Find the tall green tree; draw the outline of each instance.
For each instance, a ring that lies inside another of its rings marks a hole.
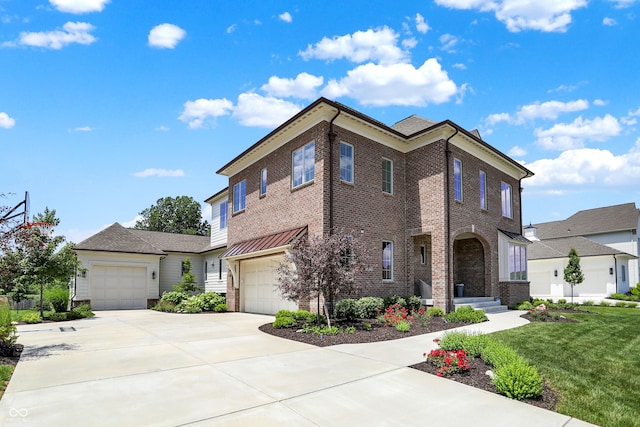
[[[136,222],[134,228],[144,230],[196,235],[207,236],[210,232],[210,226],[202,217],[202,212],[200,204],[191,197],[187,196],[179,196],[175,198],[167,197],[158,199],[155,204],[139,213],[142,218]]]
[[[569,252],[569,261],[567,265],[564,270],[564,280],[571,285],[571,302],[573,303],[573,292],[574,287],[584,281],[584,275],[581,269],[580,264],[580,258],[576,249],[572,247]]]

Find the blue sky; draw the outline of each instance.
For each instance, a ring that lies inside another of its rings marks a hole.
[[[450,119],[469,130],[478,128],[484,140],[526,165],[537,175],[523,182],[523,221],[536,223],[566,218],[578,210],[629,202],[640,206],[640,85],[640,0],[447,0],[387,2],[284,1],[0,0],[0,193],[12,193],[0,203],[13,206],[29,191],[32,213],[55,208],[62,222],[56,232],[77,243],[115,221],[132,226],[138,213],[162,197],[188,195],[201,202],[227,185],[225,179],[214,172],[320,95],[341,102],[389,125],[414,113],[435,121]]]

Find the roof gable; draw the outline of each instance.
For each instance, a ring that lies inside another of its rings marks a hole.
[[[134,234],[128,229],[116,222],[110,226],[81,242],[75,246],[75,250],[86,250],[112,252],[134,253],[160,255],[165,255],[162,249]]]
[[[184,234],[171,233],[134,229],[129,229],[129,231],[138,237],[161,249],[166,252],[200,253],[212,248],[210,246],[210,237]]]

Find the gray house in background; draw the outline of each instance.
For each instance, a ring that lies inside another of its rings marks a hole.
[[[602,298],[616,292],[627,292],[640,281],[640,270],[638,260],[640,241],[638,235],[638,230],[640,223],[640,212],[633,203],[617,205],[580,211],[565,220],[531,225],[524,227],[524,236],[534,243],[528,247],[528,269],[532,297],[547,298],[564,298],[571,295],[571,288],[563,279],[565,268],[568,262],[568,253],[571,247],[575,248],[581,258],[581,266],[585,276],[585,281],[574,288],[574,295],[586,298]]]

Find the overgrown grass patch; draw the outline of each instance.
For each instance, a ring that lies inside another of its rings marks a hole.
[[[640,321],[640,310],[603,307],[588,307],[590,313],[565,313],[567,317],[577,319],[578,323],[531,323],[519,328],[495,333],[490,336],[507,344],[530,362],[561,396],[557,411],[598,425],[617,427],[640,426],[637,407],[640,400],[640,377],[637,373],[640,366],[640,336],[636,328]]]

